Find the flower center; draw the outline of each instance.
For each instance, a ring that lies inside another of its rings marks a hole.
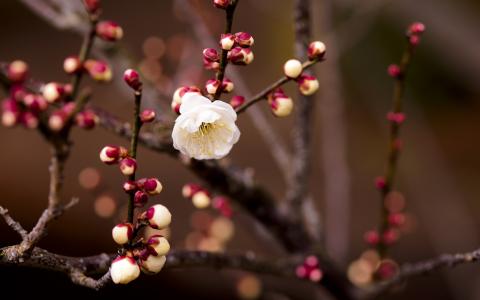
[[[206,123],[202,122],[200,126],[198,131],[201,136],[203,136],[207,135],[216,127],[215,123]]]

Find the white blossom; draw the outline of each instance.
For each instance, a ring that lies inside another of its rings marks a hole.
[[[228,104],[219,100],[212,102],[207,98],[197,94],[189,93],[183,97],[180,109],[180,114],[177,118],[172,132],[173,146],[183,154],[199,160],[206,159],[218,159],[222,158],[228,154],[235,143],[239,140],[240,132],[235,123],[237,115],[233,108]]]

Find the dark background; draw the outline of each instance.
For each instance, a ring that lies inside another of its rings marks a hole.
[[[348,213],[337,217],[344,219],[346,228],[334,229],[327,234],[349,242],[340,254],[330,248],[330,255],[345,268],[366,248],[362,240],[363,232],[375,226],[378,218],[378,196],[372,184],[374,178],[383,172],[386,150],[386,123],[383,118],[389,108],[392,83],[385,70],[390,63],[398,61],[404,46],[403,31],[411,21],[422,20],[428,28],[411,70],[406,98],[407,123],[404,128],[405,150],[402,154],[398,187],[406,196],[411,229],[393,249],[392,256],[399,262],[416,261],[442,253],[473,250],[478,246],[480,206],[478,201],[480,173],[479,113],[480,33],[480,2],[474,0],[337,1],[329,14],[331,29],[326,28],[324,1],[312,1],[313,38],[327,41],[336,40],[339,65],[327,64],[315,67],[326,92],[341,87],[337,96],[343,105],[343,114],[337,119],[345,127],[349,185],[344,187],[349,192]],[[117,170],[99,163],[98,152],[104,144],[127,144],[98,127],[92,133],[76,129],[73,135],[75,146],[67,165],[64,198],[78,196],[82,202],[50,227],[49,234],[39,246],[61,254],[82,256],[116,250],[110,235],[111,227],[122,218],[125,197],[120,186],[122,179]],[[201,49],[182,10],[173,6],[171,1],[104,1],[104,18],[117,21],[124,28],[125,36],[121,43],[134,57],[133,61],[150,71],[162,93],[169,95],[180,84],[194,82],[200,85],[211,75],[201,70]],[[26,285],[41,290],[52,287],[54,293],[67,292],[90,297],[133,294],[152,294],[214,299],[238,297],[235,289],[236,283],[244,274],[240,272],[202,270],[170,271],[151,277],[144,276],[129,286],[95,293],[72,285],[65,276],[44,271],[0,268],[2,292],[27,293]],[[43,81],[68,81],[61,68],[64,57],[77,52],[82,39],[74,33],[55,29],[16,0],[0,1],[0,62],[23,59],[29,63],[33,77]],[[28,229],[32,226],[45,206],[48,186],[48,147],[34,130],[0,128],[1,144],[0,152],[2,204]],[[255,63],[239,70],[251,90],[258,91],[281,75],[281,65],[293,54],[292,1],[255,1],[241,0],[234,24],[234,31],[248,31],[255,37]],[[140,176],[158,176],[166,188],[157,200],[167,205],[173,214],[171,242],[174,248],[184,248],[186,235],[191,231],[190,216],[194,210],[191,204],[180,196],[183,183],[196,180],[177,161],[142,148],[139,152]],[[478,265],[468,265],[411,281],[404,291],[390,299],[480,299]],[[265,144],[247,116],[243,114],[239,121],[242,137],[229,156],[238,166],[255,167],[255,178],[280,198],[285,186]],[[315,124],[311,184],[316,207],[322,216],[326,216],[325,184],[327,177],[335,171],[326,169],[322,152],[330,143],[322,128],[322,110],[329,107],[318,96],[315,108],[318,116]],[[265,241],[252,221],[237,208],[235,216],[236,235],[226,248],[228,252],[256,251],[260,255],[282,255],[274,241]],[[97,85],[88,81],[95,89],[94,103],[128,119],[133,103],[123,90],[111,85]],[[303,284],[286,285],[276,278],[264,278],[264,298],[271,298],[281,291],[299,298],[312,299],[313,293]],[[211,31],[218,35],[223,29],[223,13],[210,7],[209,1],[193,1]],[[153,36],[160,37],[167,47],[153,68],[150,59],[142,63],[144,41]],[[79,186],[77,176],[86,167],[97,168],[102,177],[101,185],[93,192]],[[113,196],[116,212],[107,218],[99,216],[94,209],[97,197],[104,194]],[[284,141],[289,141],[292,118],[276,119],[269,114],[266,105],[260,105]],[[17,236],[0,221],[0,247],[17,242]],[[177,84],[169,82],[173,73],[184,58],[192,65]],[[341,85],[331,86],[324,84],[336,74]],[[162,96],[154,104],[169,103],[170,99]],[[293,97],[295,85],[289,83],[287,90]],[[117,77],[123,70],[114,69]]]

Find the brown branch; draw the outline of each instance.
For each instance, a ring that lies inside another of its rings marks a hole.
[[[10,216],[9,211],[1,206],[0,207],[0,214],[4,219],[7,225],[11,227],[14,231],[18,233],[22,239],[25,239],[28,233],[21,225],[20,223],[16,221]]]

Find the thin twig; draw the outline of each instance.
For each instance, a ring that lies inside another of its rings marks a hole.
[[[132,158],[136,158],[139,135],[142,124],[140,117],[140,111],[142,94],[141,90],[135,92],[135,98],[133,122],[133,132],[132,130],[130,149],[129,153]],[[128,222],[133,224],[134,210],[135,209],[134,204],[134,193],[129,193],[128,212]],[[128,177],[128,180],[134,182],[135,180],[135,172]]]
[[[1,206],[0,207],[0,215],[2,215],[4,219],[8,226],[10,226],[13,230],[19,234],[22,239],[25,239],[28,233],[21,225],[20,223],[16,221],[10,216],[9,211]]]

